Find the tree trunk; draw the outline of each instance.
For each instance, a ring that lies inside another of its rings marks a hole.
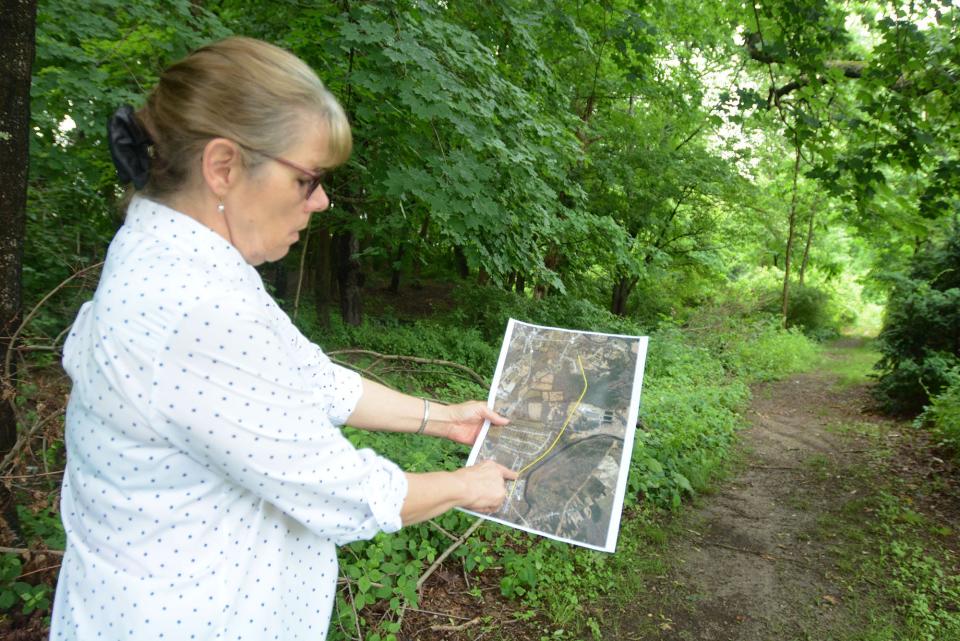
[[[398,248],[397,247],[396,257],[391,268],[391,279],[389,287],[389,292],[392,294],[398,294],[399,291],[401,272],[400,266],[404,255],[405,245],[401,242]]]
[[[551,246],[545,258],[544,263],[546,268],[552,271],[557,271],[561,261],[561,255],[556,246]],[[547,283],[540,283],[534,287],[534,291],[533,295],[536,300],[542,300],[549,293],[550,287]]]
[[[517,294],[523,295],[525,291],[525,278],[521,273],[517,273],[516,277],[515,286],[515,290]]]
[[[638,282],[638,278],[620,277],[614,285],[612,295],[611,312],[619,316],[624,316],[626,313],[627,302],[630,295]]]
[[[800,145],[799,141],[795,140],[795,147],[796,151],[793,175],[792,194],[789,216],[789,220],[788,237],[785,250],[784,259],[784,276],[782,292],[781,319],[782,326],[786,329],[789,300],[789,292],[792,246],[795,234],[796,220],[797,184],[800,160]]]
[[[428,213],[422,222],[419,234],[420,243],[419,245],[419,249],[421,256],[425,254],[428,247],[430,217]],[[415,255],[413,262],[413,277],[416,279],[420,279],[422,267],[424,261]]]
[[[332,268],[333,262],[331,258],[332,249],[331,236],[327,225],[322,225],[316,234],[314,257],[314,287],[313,287],[315,307],[318,324],[325,329],[330,328],[330,307],[333,296],[333,285]]]
[[[458,274],[461,279],[467,279],[469,276],[469,265],[465,254],[462,248],[457,245],[454,249],[454,257]]]
[[[355,327],[362,323],[362,309],[361,282],[362,278],[360,261],[356,257],[359,253],[359,239],[352,231],[337,233],[338,273],[337,272],[339,288],[341,313],[344,322]]]
[[[0,69],[4,70],[0,77],[0,363],[4,363],[8,353],[13,347],[10,338],[22,320],[22,266],[25,229],[29,154],[30,88],[35,46],[36,0],[1,0],[0,8]],[[16,417],[13,405],[15,392],[16,361],[13,357],[9,377],[0,376],[0,458],[12,449],[17,437]],[[0,511],[16,535],[19,529],[11,494],[5,485],[0,484]]]
[[[804,251],[798,277],[798,282],[801,287],[804,285],[805,272],[808,264],[809,254],[812,242],[812,238],[814,226],[814,220],[816,212],[815,206],[811,211],[809,221]]]

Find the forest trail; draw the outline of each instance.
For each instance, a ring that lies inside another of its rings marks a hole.
[[[829,368],[830,361],[844,361],[860,344],[855,340],[833,342],[825,355],[825,367],[776,382],[756,385],[747,417],[751,425],[740,433],[740,462],[733,473],[680,518],[662,554],[667,573],[643,580],[647,592],[607,621],[604,638],[679,641],[755,641],[848,638],[863,624],[864,613],[856,598],[848,599],[857,590],[856,580],[844,574],[838,561],[836,533],[830,525],[849,517],[851,501],[870,493],[868,469],[877,470],[869,461],[881,444],[877,439],[897,439],[896,424],[869,413],[866,384],[846,384]]]

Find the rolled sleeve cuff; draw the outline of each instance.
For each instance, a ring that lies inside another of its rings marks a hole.
[[[401,512],[408,490],[408,484],[405,474],[397,465],[368,449],[358,450],[359,455],[373,468],[364,480],[364,499],[369,510],[369,517],[362,522],[352,532],[344,532],[335,544],[342,545],[355,541],[369,539],[379,532],[392,533],[402,528]]]
[[[335,393],[329,401],[327,414],[330,421],[333,425],[341,426],[345,423],[356,407],[362,394],[362,379],[359,373],[341,366],[331,363],[332,372],[335,380],[333,387]]]

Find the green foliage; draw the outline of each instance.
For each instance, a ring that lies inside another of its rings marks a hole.
[[[28,541],[42,541],[43,545],[54,550],[64,550],[66,545],[66,539],[59,513],[51,507],[33,510],[23,505],[17,505],[17,512],[23,534]]]
[[[118,206],[122,197],[104,137],[108,116],[125,101],[139,106],[161,70],[207,40],[228,34],[217,18],[204,8],[187,0],[125,4],[110,0],[65,0],[38,3],[36,46],[31,97],[30,173],[23,272],[24,299],[28,307],[75,271],[103,259],[107,242],[122,221]],[[57,336],[89,292],[73,286],[46,306],[31,327],[33,334]]]
[[[839,332],[840,324],[839,311],[831,293],[823,289],[808,285],[791,285],[789,292],[789,301],[787,319],[787,327],[798,327],[807,335],[819,340],[835,337]]]
[[[955,560],[949,550],[935,549],[918,534],[926,525],[924,517],[911,509],[899,498],[884,493],[877,511],[878,525],[885,535],[880,551],[881,562],[892,576],[888,586],[915,639],[926,641],[935,641],[960,637],[960,616],[956,611],[956,605],[960,600],[960,576],[951,570]]]
[[[948,386],[949,373],[960,364],[960,234],[955,227],[950,237],[944,242],[931,244],[915,256],[908,274],[892,276],[895,286],[890,298],[880,339],[880,346],[883,356],[877,367],[882,371],[877,390],[880,399],[891,412],[917,413],[936,395]]]
[[[773,380],[792,373],[808,369],[818,361],[820,352],[816,345],[800,331],[795,329],[784,331],[772,321],[758,321],[751,326],[749,325],[732,341],[726,361],[733,372],[750,380]]]
[[[464,327],[475,328],[483,339],[492,343],[499,343],[510,318],[557,327],[633,335],[646,333],[635,321],[611,313],[607,310],[587,300],[571,296],[549,296],[539,300],[494,287],[465,284],[457,289],[455,296],[457,305],[451,320]]]
[[[22,567],[19,557],[11,554],[2,554],[0,558],[0,613],[19,610],[26,615],[30,614],[36,610],[44,611],[50,609],[52,593],[50,586],[43,584],[32,585],[20,580]]]
[[[723,339],[696,341],[679,329],[667,326],[651,333],[640,418],[628,480],[627,506],[643,504],[673,509],[704,486],[725,458],[742,419],[739,413],[749,398],[748,382],[774,378],[810,365],[818,353],[813,343],[797,331],[780,331],[773,322],[750,324],[729,319],[725,331],[710,334]],[[491,372],[508,317],[548,324],[636,334],[645,332],[635,324],[584,301],[556,295],[540,301],[493,288],[465,287],[459,294],[463,302],[447,319],[404,321],[386,316],[351,328],[336,321],[321,334],[308,313],[299,319],[301,327],[329,350],[354,345],[389,354],[410,354],[464,363],[483,373]],[[545,612],[559,626],[578,628],[585,605],[616,585],[617,578],[608,556],[531,537],[488,524],[453,553],[469,574],[501,566],[500,592],[533,611]],[[331,639],[343,638],[359,624],[365,636],[389,638],[403,606],[417,603],[411,587],[422,572],[451,541],[443,531],[456,535],[469,527],[469,517],[453,511],[435,520],[437,527],[424,524],[348,546],[341,551],[341,568],[350,585],[340,592]],[[411,448],[408,436],[347,429],[346,434],[357,447],[371,447],[411,471],[455,469],[463,464],[467,448],[435,439],[421,439]],[[450,376],[450,371],[411,370],[388,373],[388,381],[404,390],[452,400],[486,395],[485,388]],[[354,619],[351,598],[359,614]],[[385,603],[390,614],[381,614]]]
[[[119,221],[119,191],[102,135],[106,117],[120,102],[139,104],[162,68],[200,43],[235,32],[262,38],[294,50],[314,67],[351,115],[356,143],[354,157],[326,185],[338,206],[315,220],[334,232],[350,229],[360,235],[362,269],[431,270],[431,276],[452,281],[454,261],[470,278],[457,281],[457,308],[449,318],[410,321],[382,316],[351,328],[336,320],[324,331],[306,310],[298,324],[329,351],[349,347],[453,361],[489,376],[508,317],[562,327],[652,336],[651,347],[627,502],[674,508],[705,484],[730,447],[752,381],[773,379],[812,364],[816,347],[797,330],[782,332],[770,319],[718,314],[684,332],[673,326],[728,294],[734,279],[762,268],[781,275],[788,207],[784,158],[794,141],[805,151],[796,209],[812,230],[808,288],[793,287],[790,325],[822,338],[850,315],[836,310],[835,282],[864,271],[869,262],[893,268],[956,215],[959,94],[955,90],[957,10],[944,5],[928,16],[929,7],[774,0],[757,7],[733,3],[572,2],[421,3],[387,0],[362,3],[308,3],[231,0],[118,3],[114,0],[40,2],[32,102],[31,172],[24,277],[28,307],[75,269],[98,262]],[[885,374],[880,387],[892,407],[918,409],[934,394],[927,416],[944,442],[956,442],[956,372],[960,279],[955,240],[917,254],[913,271],[896,282],[883,339]],[[502,592],[565,623],[584,611],[585,603],[614,583],[604,556],[524,537],[490,525],[453,554],[469,573],[503,567]],[[345,585],[338,598],[332,637],[396,638],[401,607],[416,603],[415,579],[450,541],[438,527],[422,525],[341,550]],[[462,464],[466,449],[449,443],[347,429],[355,445],[377,449],[410,470],[453,469]],[[404,364],[382,374],[387,382],[411,392],[451,401],[486,395],[483,386],[449,368]],[[31,335],[58,336],[89,289],[69,287],[31,325]],[[27,538],[60,548],[63,534],[53,510],[19,510]],[[40,608],[42,590],[27,598],[11,587],[13,559],[0,574],[0,599]],[[436,519],[440,528],[459,536],[470,519],[454,512]],[[770,80],[795,89],[770,103]],[[618,316],[608,311],[614,287],[623,294]],[[834,63],[862,60],[859,78]],[[760,38],[757,55],[750,59],[743,42]],[[889,284],[874,279],[872,289],[880,301]]]
[[[941,393],[932,397],[930,403],[917,420],[917,424],[929,426],[934,435],[941,443],[954,452],[955,457],[960,458],[960,368],[955,368],[947,374],[947,385]]]

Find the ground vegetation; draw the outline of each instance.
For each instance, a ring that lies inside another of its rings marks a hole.
[[[882,3],[793,0],[648,3],[632,0],[299,2],[43,0],[7,3],[0,29],[23,40],[22,59],[32,59],[30,100],[8,100],[16,77],[0,80],[0,127],[2,240],[1,350],[0,497],[8,497],[0,531],[0,633],[19,639],[43,639],[63,539],[57,496],[64,462],[63,413],[69,385],[57,361],[77,307],[90,297],[110,238],[122,222],[125,189],[117,183],[104,138],[106,117],[124,101],[138,106],[162,69],[197,45],[232,33],[258,37],[290,49],[307,61],[343,103],[354,127],[355,153],[325,184],[335,206],[317,217],[286,260],[260,268],[265,281],[301,329],[340,362],[406,391],[445,401],[485,396],[507,319],[652,337],[619,553],[610,557],[532,538],[452,512],[420,526],[345,548],[331,638],[604,638],[615,622],[648,639],[680,630],[681,609],[649,613],[648,621],[619,620],[617,595],[637,596],[654,576],[676,576],[660,551],[683,541],[683,508],[732,473],[753,414],[802,415],[836,401],[816,378],[790,378],[818,363],[822,340],[849,332],[882,332],[877,351],[853,349],[830,361],[831,385],[857,387],[878,360],[877,403],[912,420],[847,446],[818,423],[791,423],[792,433],[809,426],[822,446],[873,451],[888,467],[844,491],[883,490],[824,513],[827,477],[860,469],[862,461],[830,456],[784,462],[771,450],[762,466],[799,468],[819,495],[790,494],[811,528],[818,519],[873,514],[878,527],[804,531],[822,547],[841,569],[836,589],[883,584],[864,604],[879,639],[922,638],[955,628],[956,583],[946,578],[955,562],[955,523],[936,498],[950,495],[960,437],[957,255],[960,13],[951,2]],[[458,467],[466,451],[451,444],[349,430],[354,443],[375,448],[410,470]],[[876,551],[862,571],[844,561],[867,549]],[[783,629],[814,635],[800,613]],[[832,607],[846,592],[819,594],[817,607]],[[848,433],[861,423],[846,414],[837,420]],[[906,492],[922,469],[924,492]],[[834,537],[869,545],[829,547]],[[892,433],[920,438],[901,448]],[[15,14],[37,28],[13,27]],[[905,485],[874,482],[906,475]]]

